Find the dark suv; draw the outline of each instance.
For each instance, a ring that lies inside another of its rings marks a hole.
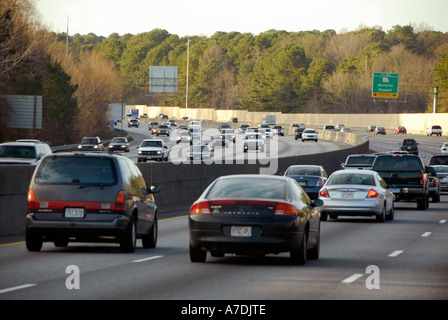
[[[406,151],[410,154],[414,154],[417,155],[419,154],[418,145],[417,141],[414,139],[404,139],[400,145],[400,150],[405,151]]]
[[[422,160],[419,156],[413,155],[392,154],[390,155],[378,155],[372,165],[372,170],[378,172],[385,181],[395,196],[395,201],[404,200],[413,200],[417,201],[417,209],[424,210],[429,207],[429,189],[427,172]]]
[[[142,174],[133,162],[127,158],[119,155],[98,154],[92,153],[84,154],[66,153],[46,156],[35,170],[29,186],[26,225],[26,246],[29,251],[40,251],[44,242],[52,242],[59,247],[65,247],[70,242],[106,242],[119,243],[122,252],[134,252],[136,245],[136,238],[142,238],[143,248],[155,248],[157,241],[157,207],[152,194],[159,192],[159,186],[152,186],[148,187]]]

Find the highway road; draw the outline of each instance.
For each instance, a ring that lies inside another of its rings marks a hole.
[[[0,238],[0,300],[64,299],[123,299],[180,300],[176,307],[166,311],[171,315],[181,315],[182,309],[195,300],[220,301],[251,300],[251,304],[267,304],[266,312],[271,312],[268,300],[328,299],[332,300],[387,299],[448,300],[448,194],[443,194],[439,203],[431,203],[426,211],[417,210],[414,202],[395,202],[395,220],[377,224],[373,218],[359,217],[347,217],[321,222],[321,243],[319,260],[307,261],[306,266],[291,266],[288,254],[272,255],[257,257],[227,255],[221,258],[208,257],[206,263],[191,263],[189,257],[187,212],[177,212],[174,218],[159,220],[159,241],[156,249],[142,249],[141,244],[133,254],[122,254],[117,244],[71,244],[66,248],[56,248],[52,243],[45,243],[41,252],[28,252],[23,241],[23,237]],[[445,137],[430,137],[413,135],[399,136],[389,134],[385,136],[374,136],[369,133],[370,149],[380,152],[395,150],[402,138],[414,137],[420,144],[421,155],[425,159],[438,152]],[[280,137],[286,141],[285,150],[292,145],[312,147],[328,144],[296,141],[291,137]],[[135,138],[138,129],[130,129]]]

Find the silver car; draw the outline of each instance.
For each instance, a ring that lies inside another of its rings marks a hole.
[[[441,191],[443,192],[447,192],[448,190],[448,166],[446,165],[434,165],[432,166],[435,170],[440,180]]]
[[[341,215],[346,216],[376,216],[377,222],[383,222],[386,220],[393,220],[394,216],[394,195],[391,190],[387,187],[386,183],[377,172],[364,170],[339,170],[330,175],[327,181],[320,191],[319,198],[323,200],[324,204],[321,209],[321,220],[326,221],[329,214],[331,218],[336,218]]]

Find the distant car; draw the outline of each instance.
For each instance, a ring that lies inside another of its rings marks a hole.
[[[418,155],[419,153],[418,144],[416,140],[414,139],[404,139],[400,145],[400,150],[405,151],[410,154],[413,154]]]
[[[230,118],[229,122],[234,123],[238,123],[238,118],[237,117],[233,117],[231,118]]]
[[[148,130],[151,131],[152,129],[156,129],[158,127],[159,123],[156,121],[151,121],[148,125]]]
[[[245,133],[247,128],[251,126],[248,124],[240,124],[240,127],[238,129],[238,133]]]
[[[258,127],[261,129],[265,129],[270,128],[270,125],[265,123],[260,123]]]
[[[266,128],[265,131],[267,140],[268,139],[272,139],[274,135],[274,133],[272,129],[270,128]]]
[[[39,162],[41,158],[48,154],[52,154],[52,151],[49,145],[41,142],[37,140],[29,142],[25,142],[25,140],[21,140],[14,142],[6,142],[0,144],[0,164],[16,164],[35,165]]]
[[[323,130],[334,131],[336,131],[336,129],[334,125],[324,125],[323,128]]]
[[[26,225],[26,246],[29,251],[40,251],[44,242],[53,242],[58,247],[65,247],[71,242],[104,242],[119,243],[122,252],[133,252],[136,247],[137,238],[142,238],[143,248],[155,248],[157,243],[157,207],[152,194],[159,192],[159,186],[148,186],[140,171],[133,161],[120,155],[96,154],[62,153],[44,157],[34,173],[29,186]]]
[[[394,134],[407,134],[407,129],[403,126],[397,126],[394,130]]]
[[[339,131],[347,133],[351,133],[353,131],[348,127],[344,127]]]
[[[259,150],[263,152],[265,147],[265,141],[262,134],[254,132],[250,132],[245,134],[245,136],[243,140],[243,151],[246,152],[249,150],[254,150],[258,151]]]
[[[211,160],[214,155],[213,151],[212,150],[209,145],[194,145],[192,146],[191,146],[189,151],[187,157],[190,160],[197,160],[195,159],[204,160]]]
[[[337,124],[335,127],[336,131],[339,131],[344,127],[346,126],[343,124]]]
[[[138,148],[137,154],[138,162],[150,160],[168,161],[170,153],[170,147],[165,144],[163,140],[159,139],[144,139]]]
[[[446,154],[436,154],[432,156],[431,156],[429,160],[429,166],[440,165],[444,165],[448,166],[448,155]]]
[[[225,135],[219,134],[221,135],[215,135],[211,137],[212,143],[211,141],[212,148],[219,146],[220,147],[228,147],[228,139],[226,139]]]
[[[284,176],[290,177],[297,181],[300,186],[307,192],[308,196],[312,199],[317,199],[319,195],[319,191],[325,183],[328,177],[327,173],[323,167],[318,165],[292,165],[285,171]]]
[[[445,142],[441,147],[440,153],[441,152],[443,154],[448,154],[448,142]]]
[[[132,127],[134,126],[138,128],[140,124],[140,121],[137,119],[130,119],[128,123],[128,127]]]
[[[342,170],[347,169],[369,170],[371,170],[373,162],[374,162],[377,156],[378,155],[372,154],[352,154],[347,156],[345,163],[341,163]]]
[[[108,146],[108,150],[111,152],[118,150],[121,151],[129,152],[130,147],[130,143],[128,141],[126,137],[114,137],[111,141]]]
[[[201,140],[201,132],[199,126],[190,126],[188,129],[189,132],[191,136],[193,141],[196,140]]]
[[[437,135],[438,136],[442,136],[442,127],[439,125],[433,125],[427,129],[427,136]]]
[[[295,265],[304,265],[308,259],[318,259],[320,246],[320,216],[317,207],[323,204],[321,200],[311,201],[307,195],[294,179],[282,176],[264,175],[233,175],[221,177],[212,182],[197,200],[191,206],[188,220],[189,226],[189,233],[190,261],[195,262],[205,262],[209,251],[212,257],[223,257],[226,253],[256,255],[277,254],[281,252],[289,252],[291,263]]]
[[[381,135],[386,135],[386,129],[383,127],[376,127],[374,131],[374,135],[383,134]]]
[[[429,196],[432,198],[432,202],[440,202],[440,198],[441,186],[440,179],[435,168],[430,166],[426,166],[426,172],[428,176],[428,178]]]
[[[220,132],[224,129],[231,129],[230,125],[227,123],[221,123],[218,127],[218,129]]]
[[[175,120],[171,119],[167,121],[169,122],[168,123],[173,127],[173,126],[177,126],[177,124]]]
[[[435,170],[436,171],[439,178],[440,183],[441,191],[446,192],[448,191],[448,165],[432,165],[432,166]]]
[[[297,140],[302,138],[303,130],[304,132],[305,128],[297,128],[296,130],[295,128],[294,135],[294,139]]]
[[[162,125],[162,124],[157,127],[156,136],[163,135],[170,136],[170,131],[171,133],[170,127],[167,125]]]
[[[318,142],[318,134],[316,130],[314,129],[305,129],[302,134],[302,138],[301,136],[302,142],[309,140],[313,140],[316,142]]]
[[[369,125],[366,130],[368,132],[372,132],[376,129],[376,125]]]
[[[81,141],[81,142],[78,146],[78,150],[85,151],[103,151],[104,147],[104,145],[100,138],[97,136],[95,137],[84,137]]]
[[[386,220],[393,220],[394,216],[394,195],[380,175],[376,172],[372,171],[346,170],[340,170],[332,173],[325,184],[319,192],[319,198],[323,200],[324,204],[321,208],[321,220],[326,221],[327,217],[336,218],[339,216],[375,216],[378,222],[383,222]]]
[[[176,142],[177,144],[180,143],[187,142],[191,144],[192,144],[193,141],[192,136],[191,136],[189,131],[185,130],[179,130],[177,134]]]
[[[283,126],[279,125],[274,125],[272,129],[274,134],[276,134],[280,136],[284,136],[284,131]]]

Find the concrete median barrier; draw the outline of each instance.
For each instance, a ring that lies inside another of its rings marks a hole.
[[[261,168],[266,167],[266,164],[253,163],[249,164],[224,164],[212,163],[208,164],[202,163],[180,164],[152,162],[137,164],[149,185],[160,185],[161,192],[155,196],[159,212],[159,219],[174,213],[182,213],[187,214],[191,205],[214,179],[224,175],[237,174],[259,174]],[[9,165],[1,165],[0,170],[0,236],[24,234],[25,230],[25,221],[27,201],[27,194],[30,180],[35,168],[31,166]],[[353,147],[343,149],[330,152],[308,155],[279,158],[276,175],[282,175],[290,165],[299,164],[318,164],[323,166],[329,174],[336,170],[340,169],[340,163],[344,162],[348,154],[369,153],[369,142],[364,138],[351,134],[338,135],[335,131],[330,133],[321,133],[320,139],[338,141],[351,144]]]

